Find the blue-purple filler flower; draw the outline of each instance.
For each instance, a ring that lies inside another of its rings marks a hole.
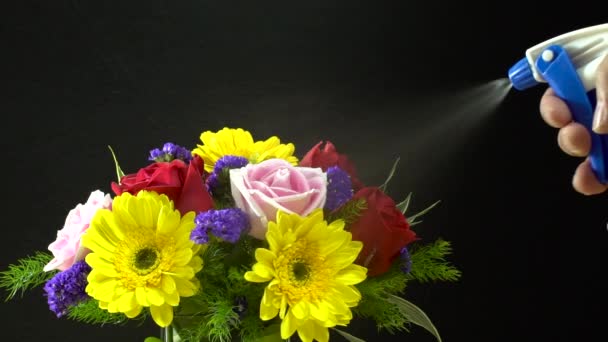
[[[400,267],[402,272],[406,274],[407,274],[411,271],[411,267],[412,263],[411,260],[411,256],[407,248],[408,247],[403,247],[400,252],[401,267]]]
[[[248,159],[240,156],[226,155],[217,160],[215,164],[212,172],[209,176],[206,181],[207,188],[210,193],[213,193],[219,187],[221,182],[220,178],[224,169],[229,169],[240,168],[245,166],[249,163]]]
[[[192,158],[192,154],[191,151],[183,147],[170,142],[168,142],[163,145],[162,149],[156,148],[150,151],[150,155],[148,160],[152,161],[161,162],[169,162],[175,159],[180,159],[187,163],[189,163]]]
[[[241,319],[244,317],[248,310],[248,302],[245,296],[237,296],[234,301],[234,304],[233,311],[237,313]]]
[[[195,219],[196,226],[193,230],[190,236],[191,240],[199,244],[203,244],[209,242],[209,233],[228,242],[235,243],[240,237],[241,233],[249,229],[250,223],[247,214],[240,209],[236,208],[228,208],[230,209],[211,210],[204,212],[198,214]]]
[[[57,273],[54,277],[47,281],[44,287],[46,294],[49,307],[58,317],[62,317],[68,313],[68,308],[79,303],[89,298],[85,291],[87,284],[87,277],[92,268],[83,260],[75,263],[67,270]]]
[[[336,166],[327,168],[327,177],[328,181],[326,202],[324,208],[330,211],[334,211],[350,200],[353,196],[352,181],[351,183],[350,177],[347,172]]]

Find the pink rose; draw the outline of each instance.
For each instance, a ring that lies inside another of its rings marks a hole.
[[[249,164],[243,168],[230,170],[231,190],[236,206],[247,213],[250,219],[251,227],[250,235],[259,239],[263,239],[266,233],[268,221],[275,221],[278,210],[302,216],[306,216],[315,209],[323,207],[326,199],[326,186],[327,180],[326,175],[321,168],[295,167],[285,160],[279,159],[270,159],[257,164]]]
[[[55,269],[63,271],[71,267],[77,261],[82,260],[89,251],[84,248],[81,248],[80,244],[81,236],[88,227],[95,213],[100,209],[110,209],[112,200],[109,194],[105,195],[102,191],[96,190],[91,193],[85,204],[79,204],[69,212],[63,228],[57,232],[57,239],[48,246],[54,257],[44,268],[43,270],[47,272]]]

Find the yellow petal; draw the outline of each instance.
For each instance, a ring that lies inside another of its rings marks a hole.
[[[168,207],[162,207],[158,216],[157,229],[157,233],[161,234],[172,235],[180,225],[181,218],[179,212],[175,211]]]
[[[263,248],[257,248],[255,252],[255,257],[259,264],[260,263],[264,264],[267,266],[272,268],[273,262],[276,257],[275,253],[267,249]]]
[[[268,228],[266,234],[266,239],[269,245],[269,249],[275,252],[280,250],[283,246],[281,236],[281,234],[277,225],[275,222],[269,222],[268,224]]]
[[[134,196],[129,193],[124,193],[119,196],[115,197],[112,204],[112,221],[107,220],[110,223],[115,222],[115,226],[112,232],[124,232],[124,229],[128,229],[130,227],[135,227],[139,224],[134,220],[132,216],[129,212],[133,206],[137,206],[136,202],[139,202]],[[121,241],[125,237],[119,237]]]
[[[109,210],[102,209],[97,211],[90,224],[89,228],[82,234],[81,241],[82,246],[87,248],[95,252],[102,252],[113,255],[117,244],[124,236],[115,223],[113,215]]]
[[[95,271],[104,275],[107,277],[118,277],[118,273],[117,273],[113,262],[105,259],[98,253],[89,253],[85,258],[86,263]]]
[[[190,279],[194,277],[194,270],[191,268],[193,267],[183,266],[172,267],[171,273],[176,277],[184,279]]]
[[[297,331],[300,338],[302,342],[312,342],[314,338],[315,334],[315,330],[314,323],[310,321],[305,321],[303,324],[298,327]]]
[[[180,297],[178,292],[176,291],[172,291],[174,292],[166,293],[165,296],[165,300],[166,304],[173,306],[178,306],[180,301]]]
[[[316,341],[321,342],[328,342],[329,340],[329,331],[327,328],[315,323],[316,322],[311,322],[313,331],[313,337]]]
[[[356,264],[352,264],[338,272],[335,277],[334,280],[345,285],[354,285],[359,283],[366,279],[367,272],[367,268]]]
[[[285,340],[289,339],[297,329],[297,323],[298,323],[294,317],[289,313],[288,313],[281,323],[281,337],[284,341]]]
[[[184,266],[188,264],[192,258],[193,254],[191,249],[180,249],[182,250],[177,250],[172,260],[175,266]]]
[[[260,263],[257,263],[252,266],[252,271],[262,278],[269,279],[273,278],[275,273],[273,268],[269,265]]]
[[[327,321],[329,317],[329,313],[328,306],[321,302],[322,303],[310,303],[309,305],[310,315],[317,320],[322,321]]]
[[[138,306],[137,302],[135,298],[135,293],[134,291],[130,291],[125,293],[117,300],[118,304],[118,310],[121,312],[127,312],[132,311]]]
[[[191,212],[187,212],[184,216],[182,216],[177,228],[174,234],[176,235],[185,236],[189,238],[190,234],[195,227],[196,225],[194,221],[195,217],[195,213],[193,211],[189,211]]]
[[[338,284],[336,284],[334,288],[335,293],[339,296],[336,296],[341,299],[347,305],[352,307],[356,305],[361,298],[361,294],[354,286],[350,286]]]
[[[162,291],[168,294],[175,292],[177,292],[177,287],[175,282],[172,276],[168,275],[162,275],[161,282],[161,287]]]
[[[135,308],[127,312],[125,312],[125,315],[129,318],[134,318],[138,316],[141,312],[142,310],[142,306],[138,305]]]
[[[130,202],[129,203],[128,211],[134,221],[137,222],[137,226],[151,231],[155,230],[155,219],[158,215],[158,205],[156,205],[151,197],[146,195],[142,192],[140,196],[139,192],[136,201]]]
[[[269,320],[275,317],[278,313],[278,309],[273,304],[273,296],[272,292],[266,289],[263,295],[260,306],[260,318],[263,320]]]
[[[266,277],[262,277],[255,272],[251,271],[249,271],[245,273],[244,277],[247,281],[252,282],[260,283],[261,282],[266,282],[270,280],[271,278]]]
[[[89,283],[95,283],[104,281],[111,278],[115,278],[106,275],[101,272],[99,272],[95,269],[93,269],[89,274],[87,277],[88,284]]]
[[[145,288],[141,287],[137,287],[135,290],[135,294],[137,302],[139,305],[148,307],[150,304],[148,300],[147,299]]]
[[[344,268],[353,263],[358,256],[362,248],[363,244],[359,241],[352,241],[346,246],[344,246],[327,257],[327,263],[338,269]]]
[[[194,296],[192,295],[196,294],[197,288],[191,281],[185,280],[181,278],[178,278],[174,277],[173,280],[175,281],[177,290],[180,296],[185,297]]]
[[[158,288],[150,287],[146,287],[145,289],[146,293],[146,297],[147,301],[152,305],[150,306],[159,306],[161,305],[165,302],[164,295]]]
[[[116,313],[120,312],[118,306],[118,302],[116,301],[109,301],[107,307],[108,312],[112,313]]]
[[[109,302],[113,301],[115,293],[116,288],[118,285],[118,281],[114,278],[109,278],[103,282],[95,283],[89,283],[86,288],[87,293],[96,299]]]
[[[295,305],[291,306],[289,312],[296,318],[300,320],[302,320],[308,318],[309,312],[308,303],[305,301],[300,301]]]
[[[154,305],[150,306],[150,311],[153,319],[155,323],[161,327],[165,327],[169,326],[173,319],[173,309],[170,305],[164,304],[165,305],[158,306]]]
[[[325,302],[330,306],[331,312],[337,315],[341,314],[345,312],[350,312],[349,308],[339,296],[339,293],[333,292],[333,293],[325,297]]]
[[[201,257],[197,255],[193,257],[192,257],[190,261],[187,265],[188,266],[192,268],[194,273],[196,274],[197,273],[203,268],[203,261]]]
[[[287,312],[287,299],[285,295],[282,295],[280,298],[279,311],[279,315],[281,319],[284,319]]]
[[[338,249],[350,240],[350,234],[346,232],[342,231],[337,231],[329,234],[325,233],[323,237],[323,243],[319,244],[319,254],[324,257],[329,255]],[[321,227],[324,229],[325,227]]]

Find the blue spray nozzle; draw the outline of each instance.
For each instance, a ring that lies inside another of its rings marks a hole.
[[[532,67],[529,63],[526,57],[524,57],[516,63],[510,68],[508,72],[508,76],[514,88],[521,91],[532,87],[540,83],[534,78]]]

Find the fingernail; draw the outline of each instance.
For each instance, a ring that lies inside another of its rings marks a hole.
[[[608,133],[608,114],[605,101],[599,101],[596,103],[596,107],[594,115],[593,125],[593,129],[596,133],[603,134]]]

